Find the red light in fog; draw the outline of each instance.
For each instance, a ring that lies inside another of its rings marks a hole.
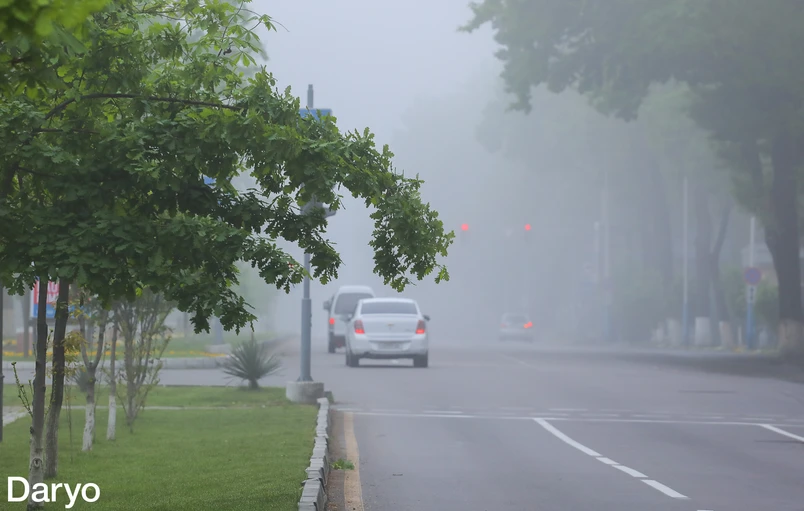
[[[530,224],[526,224],[525,226],[525,230],[528,231],[532,230],[531,229],[531,225]]]
[[[356,320],[354,324],[355,332],[357,334],[365,334],[364,326],[363,325],[362,320]]]
[[[335,319],[334,318],[330,318],[329,320],[329,324],[332,325],[336,324],[335,323]]]
[[[532,323],[533,322],[529,322],[524,325],[524,328],[531,328],[533,326]]]
[[[468,227],[469,228],[468,224],[465,223],[461,225],[461,229],[464,231],[468,231]]]
[[[419,320],[415,333],[420,335],[425,333],[425,323],[423,320]]]

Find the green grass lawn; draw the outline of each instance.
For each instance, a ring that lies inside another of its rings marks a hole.
[[[207,347],[215,342],[214,336],[207,334],[202,334],[186,337],[180,332],[176,332],[173,336],[163,354],[163,358],[192,358],[218,356],[222,355],[206,353]],[[24,358],[23,354],[12,350],[12,344],[17,342],[10,339],[5,341],[6,345],[3,352],[4,361],[34,361],[33,355]],[[224,343],[235,345],[250,339],[251,331],[245,331],[238,335],[233,332],[224,334]],[[266,341],[274,338],[274,334],[267,332],[259,332],[254,334],[257,341]],[[118,349],[122,350],[122,341],[118,341]],[[111,356],[107,345],[106,357]]]
[[[293,406],[285,399],[285,388],[268,388],[264,390],[253,392],[239,386],[219,387],[171,386],[158,386],[150,391],[146,406],[195,407],[230,407],[234,408],[270,406],[274,407]],[[3,389],[4,406],[13,407],[21,407],[22,403],[19,397],[16,385],[12,380],[6,380]],[[104,385],[96,385],[97,406],[108,406],[109,387]],[[85,405],[85,398],[74,385],[67,385],[67,391],[74,405]],[[30,387],[27,382],[23,382],[29,399],[31,399]],[[50,387],[48,386],[45,399],[49,399]]]
[[[224,405],[237,403],[241,408],[226,410],[144,410],[136,421],[133,435],[126,428],[122,410],[118,410],[116,442],[105,440],[108,410],[99,409],[97,413],[96,443],[92,453],[80,453],[83,421],[83,410],[63,411],[60,432],[59,476],[52,482],[97,484],[101,490],[100,500],[94,504],[83,503],[80,498],[72,510],[222,511],[259,510],[291,511],[297,508],[305,473],[312,452],[316,413],[316,407],[290,404],[284,398],[284,388],[268,388],[253,392],[234,388],[167,387],[155,390],[149,405],[172,405],[183,403]],[[0,474],[26,477],[30,419],[23,418],[5,428],[5,435],[0,447]],[[3,510],[25,510],[25,503],[4,503]],[[45,509],[63,509],[67,503],[65,494],[63,503],[46,504]]]

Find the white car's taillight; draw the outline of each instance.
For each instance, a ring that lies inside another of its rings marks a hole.
[[[357,319],[354,323],[354,332],[357,334],[365,334],[365,332],[362,320]]]
[[[425,332],[425,321],[423,320],[419,320],[416,329],[416,334],[424,334]]]

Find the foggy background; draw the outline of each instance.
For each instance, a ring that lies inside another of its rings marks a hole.
[[[696,264],[709,249],[722,221],[721,206],[733,203],[728,180],[704,135],[673,103],[673,88],[648,98],[637,122],[628,124],[600,115],[576,94],[534,90],[530,115],[505,111],[511,101],[499,78],[501,64],[494,56],[497,46],[488,27],[469,35],[457,31],[472,15],[466,0],[412,1],[402,3],[349,0],[333,3],[298,0],[281,2],[253,2],[252,8],[273,18],[277,31],[260,33],[269,58],[265,64],[282,89],[288,87],[305,104],[308,84],[314,84],[316,108],[332,108],[342,131],[371,128],[379,145],[389,143],[398,169],[425,180],[422,196],[438,211],[447,231],[457,232],[446,262],[452,280],[435,286],[431,276],[404,291],[432,318],[430,329],[436,344],[490,340],[496,336],[497,321],[504,312],[528,313],[543,338],[560,342],[600,341],[604,336],[603,184],[608,181],[612,339],[648,343],[655,327],[680,318],[682,259],[689,261],[692,315],[718,319],[707,287],[696,289]],[[321,306],[341,285],[370,284],[380,296],[396,295],[373,272],[373,252],[368,245],[373,227],[367,207],[347,194],[343,209],[330,219],[327,235],[343,258],[338,280],[326,285],[312,283],[313,343],[320,348],[326,335],[326,315]],[[245,267],[238,290],[255,309],[258,332],[299,333],[302,285],[285,294],[261,282],[256,272]],[[745,313],[742,267],[747,266],[748,218],[735,206],[727,219],[725,242],[719,256],[732,331],[738,332]],[[771,260],[764,242],[757,245],[757,264],[769,278],[758,299],[757,318],[762,335],[773,334],[777,307]],[[688,253],[682,253],[682,174],[693,175]],[[20,299],[6,301],[4,331],[12,337],[19,328]],[[296,246],[280,242],[299,262],[304,256]],[[179,329],[184,315],[176,312],[170,320]],[[250,177],[234,182],[242,189],[250,185]]]

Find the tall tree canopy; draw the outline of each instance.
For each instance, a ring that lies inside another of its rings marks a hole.
[[[486,0],[471,6],[475,16],[464,29],[470,31],[490,23],[502,48],[497,55],[504,63],[503,79],[516,99],[512,107],[529,112],[532,87],[545,84],[556,93],[571,88],[589,96],[603,110],[624,119],[636,119],[640,106],[656,83],[676,82],[688,86],[693,96],[692,117],[730,157],[730,168],[736,177],[747,176],[752,184],[752,200],[742,201],[765,220],[766,241],[771,251],[779,278],[780,318],[780,340],[784,351],[804,353],[804,313],[802,309],[799,249],[800,243],[798,209],[798,169],[804,161],[804,149],[794,141],[802,135],[802,102],[804,75],[804,31],[804,4],[793,0],[769,0],[760,4],[752,0],[648,0],[637,2],[630,0],[560,0],[520,1]]]

